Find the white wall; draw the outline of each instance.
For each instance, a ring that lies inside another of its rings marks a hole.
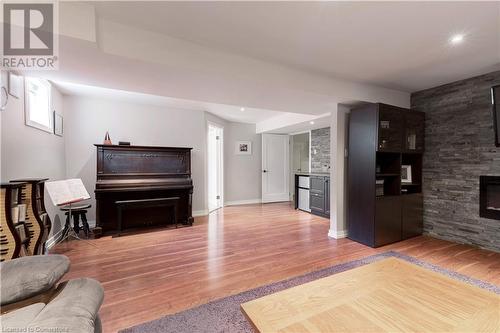
[[[262,184],[261,177],[262,161],[261,163],[262,151],[262,141],[261,134],[256,134],[256,128],[254,124],[248,124],[229,122],[225,128],[224,135],[225,156],[224,160],[225,164],[225,193],[224,197],[226,204],[230,204],[260,202],[261,198],[261,190]],[[235,146],[237,141],[252,141],[252,155],[237,155]]]
[[[50,180],[57,180],[66,178],[65,155],[65,141],[62,137],[25,125],[24,108],[24,89],[19,99],[9,96],[6,110],[1,112],[1,182],[22,178],[50,178]],[[45,197],[45,204],[53,225],[51,235],[58,232],[64,226],[63,215],[52,204],[46,192]],[[56,89],[52,87],[52,109],[65,116],[63,106],[63,97]],[[6,82],[7,73],[2,71],[2,82]]]
[[[207,122],[211,122],[218,125],[224,129],[224,197],[225,205],[252,203],[261,201],[261,189],[262,185],[261,176],[261,168],[262,146],[261,135],[256,133],[256,125],[242,123],[230,122],[207,112],[206,117]],[[235,146],[237,141],[252,141],[252,155],[235,155]]]
[[[105,133],[109,131],[113,144],[119,141],[129,141],[134,145],[147,145],[192,147],[192,176],[194,185],[193,200],[193,215],[204,215],[207,211],[207,183],[206,150],[207,144],[206,125],[208,121],[214,122],[224,127],[224,150],[225,192],[225,202],[261,200],[261,136],[255,133],[255,125],[228,122],[207,112],[176,109],[157,106],[120,102],[92,97],[64,96],[65,111],[66,169],[67,176],[81,178],[91,195],[93,207],[88,216],[88,220],[95,220],[95,202],[94,195],[96,176],[96,152],[95,143],[102,143]],[[252,141],[254,150],[251,156],[234,155],[234,145],[236,141]]]
[[[80,97],[66,96],[64,100],[66,112],[65,124],[66,140],[66,161],[68,177],[78,177],[82,179],[92,197],[93,203],[93,208],[88,216],[89,220],[95,220],[95,206],[94,195],[96,176],[96,149],[94,144],[103,142],[105,132],[109,131],[113,143],[118,144],[118,141],[129,141],[134,145],[179,146],[184,147],[192,147],[192,177],[194,185],[193,202],[193,214],[203,214],[206,210],[206,186],[205,181],[206,169],[205,165],[206,145],[205,119],[204,112],[175,109],[167,109],[163,107],[119,102],[89,97]]]
[[[331,208],[329,236],[335,238],[343,238],[347,236],[347,163],[346,150],[348,146],[348,133],[349,115],[350,109],[344,105],[338,104],[336,108],[332,113],[330,131],[330,160],[331,164],[330,176],[331,180],[330,185],[330,204]]]

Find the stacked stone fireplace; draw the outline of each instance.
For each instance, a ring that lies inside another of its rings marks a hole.
[[[411,101],[412,109],[426,112],[425,127],[425,150],[423,162],[424,232],[432,236],[460,243],[465,243],[500,252],[500,213],[494,208],[499,208],[498,194],[499,190],[496,184],[488,184],[495,178],[484,178],[488,181],[483,184],[483,191],[480,190],[480,175],[500,176],[500,147],[495,147],[495,133],[493,127],[493,111],[491,101],[491,87],[500,84],[500,71],[491,73],[418,92],[412,94]],[[483,201],[479,200],[483,192]]]

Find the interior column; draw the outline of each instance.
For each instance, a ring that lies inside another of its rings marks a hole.
[[[347,202],[346,187],[346,164],[347,162],[346,153],[348,138],[348,120],[349,108],[338,103],[333,109],[331,113],[330,134],[330,163],[331,167],[330,172],[330,203],[331,207],[330,222],[330,227],[328,236],[337,239],[347,237],[347,227],[346,208]]]

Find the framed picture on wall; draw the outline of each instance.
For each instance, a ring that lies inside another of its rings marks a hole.
[[[56,111],[53,112],[54,118],[53,123],[54,121],[54,134],[58,136],[63,136],[63,119],[62,115],[56,113]]]
[[[236,144],[236,154],[239,155],[251,155],[252,153],[252,142],[250,141],[237,141]]]
[[[402,165],[401,168],[401,182],[404,183],[412,183],[412,172],[411,165]]]

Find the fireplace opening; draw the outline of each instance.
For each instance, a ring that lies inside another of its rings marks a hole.
[[[485,218],[496,219],[500,220],[500,176],[480,176],[480,216]]]

